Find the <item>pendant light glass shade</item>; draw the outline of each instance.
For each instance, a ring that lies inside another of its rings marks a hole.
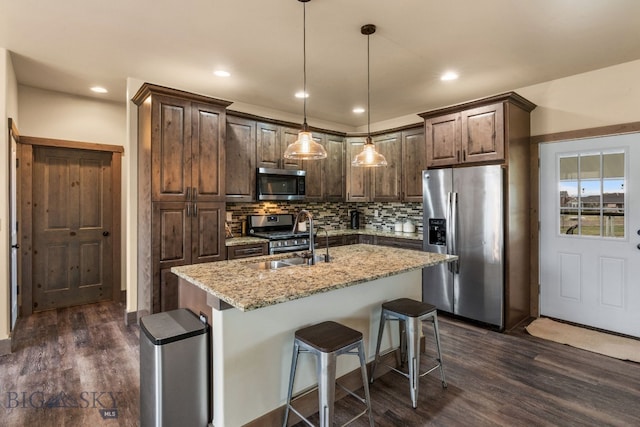
[[[375,146],[372,141],[370,133],[370,60],[369,37],[372,34],[377,30],[374,24],[368,24],[361,27],[361,33],[367,36],[367,127],[367,137],[362,152],[355,156],[352,162],[352,166],[365,167],[376,167],[387,166],[388,163],[383,155],[376,151]]]
[[[320,144],[314,141],[311,133],[308,128],[306,113],[306,101],[307,97],[306,82],[306,10],[305,3],[310,0],[297,0],[303,3],[303,89],[304,121],[301,129],[298,134],[298,139],[287,147],[284,153],[283,157],[287,159],[302,160],[310,160],[323,159],[327,157],[326,149]]]
[[[375,146],[372,142],[370,137],[367,137],[367,141],[364,146],[362,151],[353,158],[352,165],[355,166],[370,167],[374,167],[387,166],[387,162],[384,156],[376,151]]]
[[[325,148],[314,140],[311,133],[305,123],[298,134],[298,139],[287,147],[284,153],[284,158],[289,159],[312,160],[323,159],[327,157],[327,154]]]

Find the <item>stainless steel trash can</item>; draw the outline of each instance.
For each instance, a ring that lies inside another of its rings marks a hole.
[[[146,316],[140,319],[140,421],[141,427],[154,426],[207,426],[209,419],[209,377],[209,327],[186,308]]]

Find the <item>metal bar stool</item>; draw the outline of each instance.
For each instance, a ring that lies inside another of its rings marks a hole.
[[[410,383],[411,397],[413,408],[417,408],[419,378],[428,374],[439,368],[443,388],[447,387],[442,361],[436,306],[406,298],[401,298],[383,303],[375,355],[371,371],[371,380],[373,384],[375,369],[378,363],[381,343],[385,325],[387,320],[399,321],[400,331],[400,348],[402,365],[408,361],[408,373],[391,366],[384,365],[408,378]],[[420,333],[422,322],[429,319],[433,323],[433,327],[437,350],[437,364],[422,374],[419,373],[420,361]]]
[[[307,352],[316,356],[316,368],[318,383],[320,427],[330,427],[333,423],[336,377],[336,360],[338,355],[359,355],[365,399],[364,399],[339,384],[344,390],[366,406],[365,410],[343,425],[346,425],[368,412],[370,425],[374,427],[374,423],[369,392],[362,333],[335,322],[327,321],[295,331],[295,335],[291,368],[283,427],[287,426],[289,410],[295,412],[307,425],[314,426],[305,417],[292,406],[292,393],[299,352]],[[316,389],[316,387],[300,394],[296,398],[306,394]]]

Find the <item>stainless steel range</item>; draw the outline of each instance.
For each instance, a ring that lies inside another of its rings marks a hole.
[[[275,214],[271,215],[252,215],[248,216],[248,233],[252,236],[268,239],[269,254],[275,254],[289,252],[303,251],[309,249],[309,239],[310,235],[308,231],[293,231],[294,221],[294,215],[290,214]]]

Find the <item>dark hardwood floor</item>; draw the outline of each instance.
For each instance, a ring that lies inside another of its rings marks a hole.
[[[640,426],[640,364],[618,360],[532,337],[521,328],[504,335],[452,319],[440,316],[441,337],[448,388],[443,390],[436,372],[421,380],[419,406],[415,410],[411,407],[407,380],[391,372],[375,381],[371,388],[376,426]],[[18,348],[15,353],[0,357],[0,426],[134,426],[139,424],[139,330],[137,326],[126,327],[123,323],[123,305],[111,303],[102,303],[39,313],[19,321],[16,331]],[[346,398],[336,404],[337,422],[342,423],[360,407]],[[428,353],[432,348],[432,335],[429,326],[425,326]],[[363,417],[351,425],[360,426],[368,425]]]
[[[0,357],[0,426],[138,426],[139,413],[139,327],[124,325],[124,305],[114,303],[98,303],[82,306],[41,312],[18,320],[16,327],[17,348],[14,353]]]

